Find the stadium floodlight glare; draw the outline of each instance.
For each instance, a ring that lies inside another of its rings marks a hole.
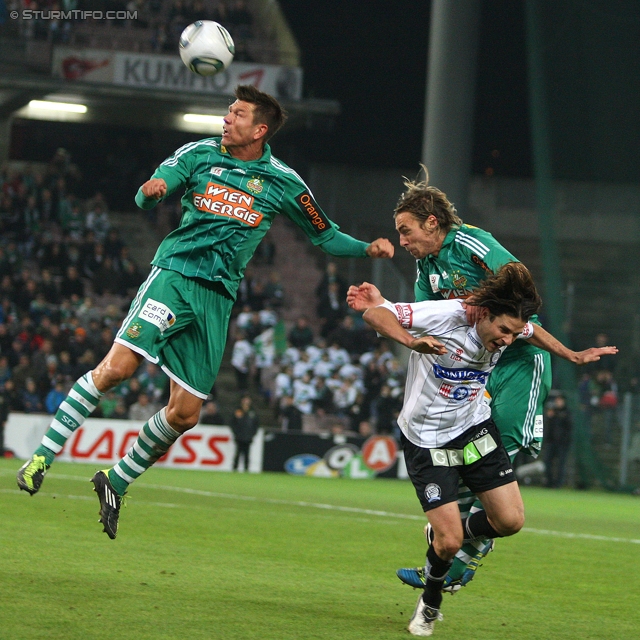
[[[192,123],[206,124],[213,125],[222,126],[224,116],[220,115],[188,113],[183,116],[184,121]]]
[[[82,104],[59,102],[35,100],[31,100],[29,103],[29,107],[33,109],[79,113],[87,113],[87,106]]]

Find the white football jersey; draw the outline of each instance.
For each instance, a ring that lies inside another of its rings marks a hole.
[[[409,358],[404,403],[398,419],[398,425],[406,437],[415,445],[426,448],[436,448],[444,446],[470,428],[490,418],[490,408],[483,400],[484,389],[489,375],[506,347],[490,353],[483,346],[474,326],[469,325],[461,299],[443,301],[428,301],[413,303],[392,303],[387,301],[383,306],[393,312],[404,329],[416,337],[431,336],[436,338],[448,349],[445,355],[421,354],[412,350]],[[528,322],[520,337],[530,337],[533,333],[533,326]]]

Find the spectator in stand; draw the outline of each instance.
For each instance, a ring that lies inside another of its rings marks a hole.
[[[271,271],[269,278],[264,290],[265,298],[265,302],[269,304],[272,308],[277,309],[281,308],[284,302],[284,289],[279,273],[275,271]]]
[[[311,375],[307,372],[299,378],[294,377],[293,386],[293,404],[303,415],[310,415],[313,411],[313,401],[315,397],[315,388],[311,381]]]
[[[314,339],[313,331],[309,325],[309,319],[307,316],[303,315],[297,318],[294,326],[289,333],[288,338],[289,343],[295,348],[300,350],[304,349],[313,343]]]
[[[330,388],[326,385],[326,378],[317,376],[313,379],[314,389],[313,408],[313,412],[320,417],[335,413],[336,409],[333,398],[334,394]]]
[[[26,388],[27,379],[34,379],[37,373],[31,364],[30,358],[27,352],[23,352],[19,358],[18,364],[12,369],[12,378],[17,389],[21,391]]]
[[[10,410],[8,396],[6,398],[4,386],[6,381],[0,381],[0,456],[4,456],[6,451],[4,444],[4,434],[6,422],[8,418]]]
[[[343,301],[346,297],[348,286],[345,280],[339,274],[337,264],[330,260],[326,265],[322,278],[315,290],[316,298],[320,300],[327,298],[329,293],[329,286],[334,283],[338,285],[337,294]]]
[[[61,380],[56,381],[54,386],[45,397],[45,409],[48,414],[55,414],[60,405],[66,397],[67,393],[65,386]]]
[[[2,384],[11,377],[11,369],[9,365],[8,359],[6,355],[0,355],[0,384]],[[2,351],[0,348],[0,354]]]
[[[227,423],[225,418],[221,413],[216,402],[212,400],[208,400],[204,403],[200,418],[198,423],[205,425],[226,425]]]
[[[86,228],[94,233],[97,242],[102,243],[106,238],[108,232],[111,226],[109,216],[103,202],[99,201],[96,201],[92,209],[87,213],[85,223]]]
[[[104,246],[105,254],[110,257],[115,261],[120,261],[122,250],[126,248],[126,246],[120,237],[120,233],[117,227],[111,227],[108,232],[103,244]]]
[[[80,278],[77,267],[71,265],[67,267],[66,274],[63,279],[60,286],[60,293],[63,298],[73,299],[78,300],[84,297],[84,284]]]
[[[71,208],[65,215],[64,219],[61,220],[61,225],[64,235],[74,242],[79,242],[82,240],[85,230],[85,217],[81,210],[80,204],[76,202],[77,203],[72,204]]]
[[[60,301],[60,294],[58,285],[52,277],[50,269],[41,269],[40,278],[39,289],[42,293],[46,302],[51,305],[57,305]]]
[[[293,396],[287,395],[282,398],[280,405],[280,411],[281,427],[283,431],[302,431],[302,412],[295,406]]]
[[[128,416],[130,420],[134,420],[146,422],[159,411],[159,406],[155,403],[151,401],[148,394],[144,392],[139,393],[136,401],[129,407]]]
[[[610,447],[613,442],[613,437],[614,423],[616,420],[616,410],[618,403],[618,386],[610,369],[601,369],[596,374],[595,381],[598,392],[598,408],[601,412],[603,416],[604,440],[605,446]]]
[[[35,382],[33,378],[27,378],[25,382],[25,386],[21,393],[22,409],[25,413],[39,413],[44,411],[44,403],[39,393]]]
[[[15,412],[22,412],[24,409],[21,396],[12,378],[8,378],[4,384],[4,394],[9,410]]]
[[[390,386],[384,383],[380,390],[379,396],[373,401],[372,412],[375,419],[375,427],[376,433],[383,434],[392,434],[396,432],[397,428],[396,420],[402,405],[399,397],[394,397]]]
[[[348,308],[345,296],[340,296],[340,286],[338,282],[333,281],[328,284],[327,291],[319,300],[316,311],[320,321],[321,328],[320,332],[323,338],[327,338],[339,325],[348,312]]]
[[[68,255],[65,246],[60,242],[55,241],[44,244],[37,254],[38,264],[41,269],[47,269],[53,275],[60,276],[67,272],[69,261]],[[59,289],[56,287],[58,297],[60,294]]]
[[[566,466],[567,457],[571,447],[572,435],[572,421],[563,394],[557,394],[548,403],[545,414],[545,440],[543,450],[544,455],[547,486],[551,488],[560,488],[565,484]]]
[[[106,294],[110,294],[114,295],[119,293],[120,287],[120,273],[114,268],[113,260],[109,257],[105,257],[104,262],[94,275],[92,279],[92,285],[96,294],[100,296]]]
[[[245,395],[241,398],[239,407],[235,409],[230,422],[230,425],[233,432],[236,445],[236,452],[233,464],[233,470],[239,470],[239,462],[241,457],[243,458],[244,468],[248,471],[250,467],[250,462],[249,455],[250,447],[259,427],[259,421],[258,416],[252,406],[252,401],[250,396]]]
[[[232,350],[231,363],[235,373],[238,391],[244,392],[248,390],[250,373],[254,356],[254,350],[252,345],[247,339],[244,331],[238,329],[237,337]]]

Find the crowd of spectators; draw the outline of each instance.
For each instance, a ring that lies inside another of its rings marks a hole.
[[[67,13],[75,10],[101,12],[105,19],[92,21],[93,28],[123,28],[136,29],[137,48],[158,53],[168,52],[175,53],[180,36],[185,27],[197,20],[211,20],[221,23],[230,31],[236,45],[235,61],[253,61],[247,50],[247,42],[254,37],[254,17],[246,0],[8,0],[8,11],[27,9],[37,12],[32,19],[16,21],[16,25],[21,29],[21,35],[29,39],[44,40],[59,44],[74,44],[74,31],[79,24],[87,24],[70,17],[52,17],[49,12],[56,11]]]
[[[75,197],[74,188],[82,176],[61,148],[44,168],[4,166],[0,169],[0,403],[5,411],[54,413],[77,378],[97,365],[111,347],[132,295],[144,278],[117,229],[111,226],[108,204],[99,192],[85,201]],[[143,365],[138,375],[126,384],[105,395],[95,415],[105,417],[135,417],[141,420],[157,403],[165,401],[168,388],[166,375],[153,365]]]
[[[330,262],[315,292],[318,305],[316,318],[312,321],[307,315],[300,315],[287,331],[277,312],[283,303],[283,290],[276,273],[268,271],[267,281],[259,282],[250,271],[244,287],[245,300],[234,321],[234,339],[231,362],[235,371],[238,391],[244,393],[253,388],[269,403],[281,428],[286,430],[312,432],[397,433],[396,418],[401,407],[404,388],[404,371],[386,341],[379,340],[374,332],[367,328],[359,315],[350,313],[345,303],[346,285],[335,264]],[[333,309],[330,300],[335,297],[337,305]]]

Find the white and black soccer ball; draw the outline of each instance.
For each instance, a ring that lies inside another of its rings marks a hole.
[[[232,61],[235,53],[235,47],[232,37],[224,27],[215,21],[199,20],[185,28],[181,35],[179,43],[179,51],[182,61],[192,72],[204,76],[212,76],[226,69]]]

